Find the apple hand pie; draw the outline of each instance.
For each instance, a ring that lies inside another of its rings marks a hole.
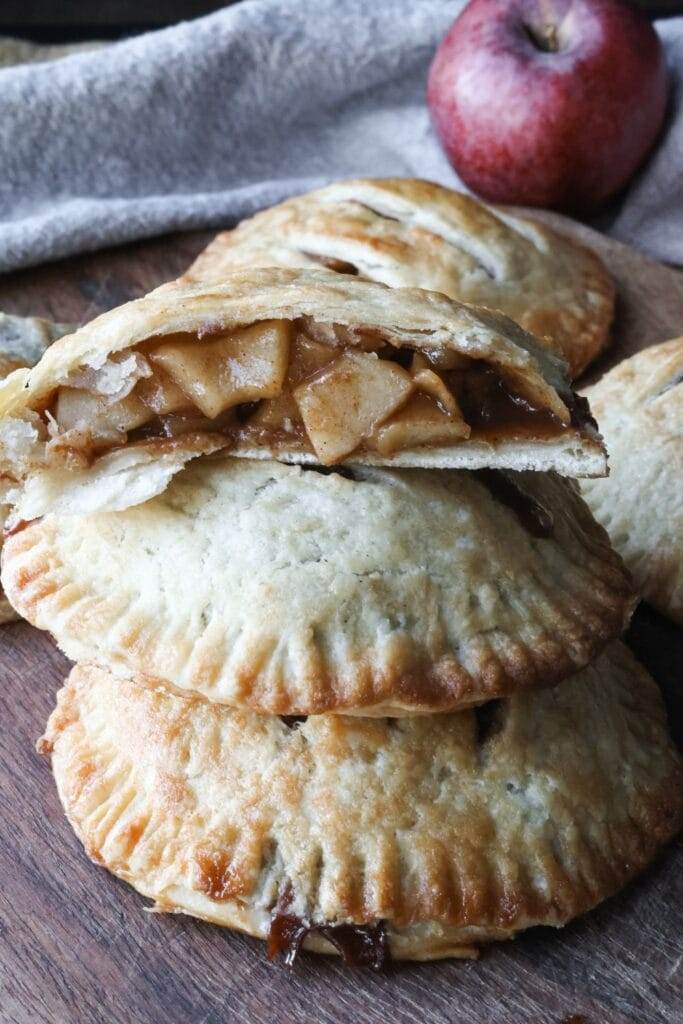
[[[585,496],[598,520],[604,525],[633,575],[636,585],[645,598],[664,614],[683,625],[683,337],[648,348],[621,362],[587,392],[599,418],[609,449],[611,473],[607,480],[584,485]]]
[[[535,924],[559,926],[613,894],[652,860],[659,848],[677,832],[683,818],[683,769],[668,732],[658,687],[622,644],[615,643],[590,667],[559,687],[457,714],[400,719],[317,716],[295,723],[179,696],[138,679],[119,679],[97,666],[77,665],[61,693],[38,749],[50,756],[65,813],[91,858],[155,901],[155,910],[184,913],[268,939],[270,952],[293,959],[301,947],[379,968],[388,956],[418,960],[474,955],[479,944],[509,937]]]
[[[154,499],[123,512],[73,516],[60,509],[16,531],[6,542],[1,582],[14,606],[30,622],[49,631],[72,660],[92,660],[164,680],[180,690],[266,713],[309,714],[331,711],[402,715],[456,709],[518,690],[554,683],[587,664],[626,625],[635,602],[627,572],[572,483],[552,474],[488,471],[408,471],[361,467],[332,473],[274,462],[218,457],[192,462]],[[33,508],[17,512],[30,520]]]
[[[40,359],[44,352],[54,340],[74,330],[74,325],[54,323],[48,320],[36,317],[23,317],[0,312],[0,379],[4,378],[17,369],[31,366]],[[16,614],[0,589],[0,624],[17,618]],[[0,529],[10,512],[9,506],[0,502]],[[6,489],[2,486],[2,495],[6,497]]]
[[[342,182],[295,198],[259,213],[233,230],[220,233],[189,269],[183,280],[216,284],[234,269],[257,266],[314,267],[321,264],[340,273],[377,281],[393,287],[418,287],[444,293],[454,299],[502,311],[553,349],[562,353],[575,377],[607,346],[614,307],[614,287],[602,262],[593,252],[553,230],[510,209],[487,207],[471,197],[419,179],[361,179]]]
[[[418,290],[392,289],[323,271],[270,269],[240,272],[216,288],[169,286],[107,313],[53,346],[33,370],[16,370],[0,387],[0,472],[18,481],[36,477],[34,491],[68,489],[78,471],[89,471],[121,448],[145,449],[153,457],[172,452],[177,461],[222,447],[246,457],[328,465],[344,462],[415,467],[554,469],[568,475],[601,474],[607,470],[604,450],[585,403],[570,390],[563,364],[509,319]],[[107,462],[97,479],[107,475]]]

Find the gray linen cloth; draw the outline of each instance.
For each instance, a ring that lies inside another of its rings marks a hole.
[[[451,186],[459,186],[431,128],[424,98],[427,69],[436,46],[463,4],[452,0],[248,0],[212,15],[91,51],[0,70],[0,271],[177,229],[228,225],[264,206],[336,179],[360,175],[424,176]],[[670,124],[657,152],[603,227],[663,260],[683,263],[683,17],[657,23],[672,67],[673,88]]]

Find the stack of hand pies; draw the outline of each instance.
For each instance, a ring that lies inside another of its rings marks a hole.
[[[378,968],[388,955],[415,960],[473,955],[479,945],[537,924],[560,925],[611,894],[645,866],[679,826],[683,812],[682,765],[668,737],[658,688],[618,639],[635,604],[629,575],[569,478],[605,475],[606,455],[584,399],[576,398],[558,348],[578,370],[605,344],[611,311],[612,289],[596,257],[546,229],[421,182],[354,182],[286,203],[218,238],[184,278],[107,314],[54,344],[32,370],[16,370],[0,387],[0,467],[11,512],[3,556],[2,585],[17,612],[52,635],[75,663],[39,747],[50,754],[62,804],[88,854],[167,911],[180,911],[268,939],[270,953],[291,960],[302,947]]]

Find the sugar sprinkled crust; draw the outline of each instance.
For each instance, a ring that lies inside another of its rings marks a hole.
[[[646,349],[619,364],[587,391],[609,448],[610,476],[603,481],[586,482],[583,493],[599,521],[605,526],[632,573],[636,584],[647,600],[665,614],[683,625],[683,338],[679,338]]]
[[[317,716],[290,728],[279,719],[183,698],[92,666],[76,666],[62,691],[38,749],[50,754],[61,801],[89,856],[130,883],[165,911],[181,911],[264,938],[279,894],[288,886],[293,894],[292,912],[315,923],[359,923],[386,920],[392,955],[416,960],[467,954],[477,943],[504,938],[535,924],[561,925],[611,894],[644,867],[681,824],[683,797],[681,762],[668,737],[658,688],[623,645],[614,643],[593,666],[557,688],[500,702],[486,728],[475,712],[399,720]],[[331,952],[325,942],[311,935],[308,947]]]
[[[508,318],[417,289],[395,289],[322,270],[311,271],[270,268],[238,271],[218,285],[189,287],[174,283],[100,316],[74,334],[55,343],[33,370],[18,370],[0,385],[0,471],[22,477],[44,467],[45,446],[37,433],[16,452],[17,425],[29,431],[31,416],[65,383],[78,374],[98,374],[121,369],[121,363],[110,364],[113,355],[127,360],[126,351],[146,340],[180,332],[219,333],[260,320],[310,318],[319,323],[366,327],[381,333],[396,347],[454,352],[483,361],[523,382],[526,390],[542,397],[544,407],[568,415],[573,400],[564,363]],[[423,448],[380,457],[372,453],[355,455],[348,461],[447,468],[487,466],[521,469],[554,469],[568,475],[579,476],[606,473],[606,460],[600,438],[589,426],[578,424],[555,437],[529,436],[529,442],[510,440],[456,444],[449,448]],[[255,457],[280,457],[281,451],[265,443],[255,450],[248,446],[238,454]],[[307,452],[299,457],[284,452],[283,457],[298,461],[310,461]]]
[[[189,269],[183,280],[215,282],[237,267],[256,266],[314,267],[321,262],[394,287],[423,287],[463,301],[500,310],[531,332],[560,349],[576,378],[607,344],[614,307],[614,287],[601,260],[591,251],[545,226],[506,209],[486,207],[474,198],[419,179],[360,179],[337,183],[261,212],[231,231],[220,233]]]
[[[282,464],[218,457],[189,464],[160,496],[127,511],[79,517],[48,515],[7,540],[2,579],[13,605],[32,623],[51,632],[73,660],[96,660],[165,680],[181,690],[197,692],[213,700],[270,713],[301,714],[350,710],[373,715],[418,713],[470,705],[513,691],[553,683],[584,666],[607,642],[621,632],[632,611],[633,597],[627,572],[571,483],[551,474],[508,474],[511,486],[550,514],[551,536],[533,536],[513,510],[473,474],[462,471],[425,472],[361,468],[332,474]]]

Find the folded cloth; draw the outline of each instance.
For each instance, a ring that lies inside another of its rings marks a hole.
[[[338,178],[362,175],[422,176],[456,187],[460,184],[440,148],[425,106],[425,78],[434,49],[463,4],[449,0],[248,0],[204,18],[61,59],[0,69],[0,271],[172,230],[227,225],[264,206]],[[676,88],[670,125],[656,154],[629,191],[611,227],[614,234],[665,260],[683,263],[683,113],[680,96],[683,73],[683,17],[657,23],[671,59]]]
[[[64,44],[36,44],[23,39],[11,37],[0,37],[0,67],[16,66],[21,64],[43,62],[50,61],[79,52],[84,52],[98,48],[104,44],[94,41]]]

